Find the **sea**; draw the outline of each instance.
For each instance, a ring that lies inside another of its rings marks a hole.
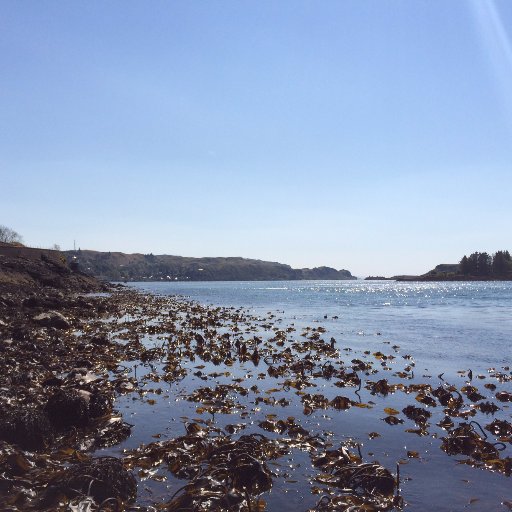
[[[494,393],[483,386],[490,381],[503,391],[512,392],[511,382],[496,382],[495,373],[509,375],[512,356],[512,282],[407,282],[358,280],[351,281],[195,282],[157,282],[129,283],[137,290],[159,295],[177,295],[185,299],[214,306],[242,308],[256,317],[272,318],[280,328],[292,325],[298,332],[308,326],[326,328],[325,339],[334,338],[341,358],[347,361],[377,353],[394,354],[395,361],[414,362],[411,381],[460,388],[471,381],[487,399],[495,402]],[[257,429],[258,421],[270,413],[297,417],[305,428],[329,435],[334,445],[349,441],[358,443],[365,461],[377,461],[393,472],[400,465],[401,489],[408,511],[512,510],[512,477],[463,463],[464,456],[450,456],[439,448],[446,431],[433,424],[427,436],[406,432],[415,425],[407,419],[405,425],[390,425],[383,421],[385,408],[392,407],[400,411],[405,405],[416,404],[414,395],[399,393],[384,397],[371,395],[363,389],[362,401],[371,405],[369,409],[353,408],[349,411],[318,410],[306,416],[293,390],[288,391],[293,403],[281,411],[258,409],[248,420],[252,426],[246,431],[267,433]],[[183,434],[183,420],[194,415],[190,404],[177,398],[183,390],[197,386],[192,378],[170,388],[165,399],[156,396],[157,403],[151,407],[130,397],[121,397],[117,406],[133,426],[132,438],[110,451],[118,452],[155,440],[154,434],[169,438]],[[266,498],[266,510],[306,510],[314,508],[320,497],[310,492],[313,471],[308,454],[296,453],[274,470],[288,477],[279,480]],[[168,480],[165,485],[147,481],[139,487],[142,503],[162,499],[184,483]],[[329,398],[354,391],[335,387],[326,379],[314,393],[320,392]],[[499,418],[512,422],[511,403],[499,403]],[[505,443],[501,457],[512,456],[510,443]],[[493,416],[476,417],[483,426],[493,420]],[[234,423],[233,418],[216,418],[220,425]],[[231,368],[232,372],[247,373],[247,368]],[[253,381],[262,388],[262,381]],[[253,383],[250,378],[245,387]],[[392,381],[391,370],[387,376]]]

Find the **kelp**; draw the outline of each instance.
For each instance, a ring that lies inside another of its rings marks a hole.
[[[443,442],[441,448],[450,455],[465,455],[471,457],[461,462],[478,467],[482,467],[503,473],[510,477],[512,469],[512,461],[511,457],[501,458],[499,452],[505,449],[505,445],[501,442],[492,443],[487,440],[487,436],[481,426],[473,422],[471,423],[462,423],[457,427],[451,430],[446,437],[442,438]],[[475,429],[475,425],[481,431],[482,437]]]
[[[445,381],[441,373],[438,387],[414,376],[415,364],[410,354],[399,357],[399,347],[394,344],[392,354],[377,350],[358,351],[326,336],[324,326],[307,327],[297,334],[295,326],[279,326],[279,318],[270,313],[257,317],[241,308],[206,307],[184,299],[149,296],[122,289],[108,297],[94,297],[78,301],[60,297],[59,310],[75,329],[55,329],[32,322],[36,305],[24,316],[24,305],[8,325],[7,340],[1,343],[0,399],[0,496],[14,510],[56,510],[61,506],[70,510],[137,510],[133,479],[163,482],[170,475],[184,485],[175,485],[153,505],[162,510],[263,511],[269,497],[287,481],[294,481],[294,470],[274,471],[285,457],[292,461],[297,451],[309,454],[314,474],[310,476],[312,494],[320,494],[315,510],[389,510],[403,507],[399,477],[378,462],[350,451],[355,445],[348,440],[333,448],[324,418],[349,420],[355,413],[382,420],[380,433],[375,431],[376,423],[369,422],[364,438],[385,440],[390,427],[397,433],[431,436],[434,444],[461,463],[510,475],[510,457],[501,456],[505,445],[511,443],[510,423],[497,417],[482,430],[469,420],[478,415],[493,415],[506,409],[512,395],[502,388],[511,381],[508,373],[492,369],[459,387]],[[166,439],[162,431],[154,436],[159,440],[126,452],[116,461],[93,459],[95,449],[116,445],[131,435],[132,428],[114,408],[119,394],[148,405],[158,406],[160,394],[170,396],[192,407],[201,418],[183,419],[184,434]],[[390,455],[401,464],[424,458],[415,450]],[[219,415],[237,415],[232,422],[219,421]],[[497,385],[487,381],[479,390],[479,380],[492,378]],[[106,490],[102,486],[109,479],[115,486]],[[259,382],[245,385],[249,376]],[[386,416],[375,414],[382,407]],[[343,388],[341,396],[334,389]]]
[[[367,510],[384,511],[402,507],[402,501],[398,492],[399,483],[398,476],[394,476],[387,469],[376,462],[364,463],[360,457],[350,452],[346,445],[333,450],[327,450],[313,457],[312,462],[315,467],[321,469],[322,473],[315,477],[314,481],[331,489],[329,495],[322,497],[315,508],[311,510],[336,511]]]
[[[94,505],[103,510],[110,508],[117,511],[134,500],[136,496],[137,483],[132,473],[125,469],[121,461],[113,457],[101,457],[81,462],[66,469],[49,483],[44,499],[45,505],[52,506],[64,496],[76,500],[77,497],[81,499],[89,497]]]
[[[258,434],[245,435],[236,440],[221,434],[213,437],[209,436],[209,429],[193,424],[189,426],[187,435],[165,442],[154,443],[129,453],[124,460],[129,467],[139,467],[146,468],[165,464],[176,477],[189,480],[187,484],[180,488],[165,505],[165,510],[171,511],[184,510],[196,511],[205,510],[215,510],[238,511],[250,509],[261,494],[270,490],[272,486],[272,474],[266,464],[266,460],[278,458],[288,452],[278,443]]]

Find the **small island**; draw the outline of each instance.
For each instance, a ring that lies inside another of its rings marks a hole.
[[[508,281],[512,280],[512,259],[508,250],[501,250],[491,255],[486,252],[474,252],[468,256],[464,255],[458,264],[439,264],[435,268],[424,274],[417,276],[401,275],[391,278],[397,281]]]

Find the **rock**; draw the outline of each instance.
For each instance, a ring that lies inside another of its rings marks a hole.
[[[12,327],[11,332],[12,338],[16,341],[22,341],[30,338],[30,331],[26,325],[20,324],[18,323]]]
[[[60,378],[54,375],[51,375],[46,378],[41,384],[43,387],[54,386],[58,387],[63,385],[64,381]]]
[[[8,410],[0,411],[0,438],[7,442],[19,445],[22,449],[36,451],[44,449],[50,444],[54,437],[52,427],[48,418],[44,411],[36,409],[29,409],[18,407]]]
[[[37,296],[33,295],[23,300],[22,305],[28,308],[44,307],[44,300],[41,298]]]
[[[99,345],[109,345],[110,343],[109,339],[107,334],[103,333],[98,335],[91,338],[91,342],[94,344]]]
[[[53,327],[59,329],[69,329],[71,326],[70,322],[62,314],[55,311],[51,311],[39,314],[32,319],[39,325],[46,327]]]
[[[83,374],[87,373],[88,369],[92,368],[94,365],[92,361],[88,359],[76,359],[74,363],[74,370],[81,370]],[[91,346],[86,344],[86,348],[90,348]]]
[[[75,299],[74,303],[75,307],[80,307],[86,309],[94,309],[94,305],[83,296],[79,296]]]
[[[84,427],[88,425],[91,418],[96,418],[108,414],[112,411],[113,403],[112,395],[98,391],[91,392],[83,390],[69,389],[58,389],[49,399],[45,407],[45,409],[52,424],[57,430],[65,430],[71,427]]]
[[[99,504],[110,499],[124,501],[130,501],[135,498],[137,490],[137,485],[136,480],[132,473],[125,469],[121,460],[114,457],[102,457],[78,464],[68,469],[63,478],[61,489],[66,495],[80,495],[91,496]]]
[[[89,422],[89,405],[88,400],[83,394],[76,390],[72,389],[59,389],[56,393],[51,396],[46,404],[45,409],[52,424],[59,430],[65,430],[71,427],[85,427]]]
[[[103,416],[110,413],[113,407],[113,398],[105,393],[97,392],[91,395],[89,406],[89,413],[91,418],[95,418]]]

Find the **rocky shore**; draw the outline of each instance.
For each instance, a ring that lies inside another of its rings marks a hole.
[[[241,308],[200,305],[184,298],[145,295],[128,288],[110,286],[73,271],[47,253],[44,257],[0,258],[0,511],[214,511],[245,512],[270,510],[287,510],[289,486],[300,485],[302,510],[326,512],[357,510],[401,510],[407,500],[407,484],[398,468],[416,458],[424,463],[434,446],[448,454],[437,469],[453,463],[448,456],[463,456],[466,468],[477,468],[508,477],[512,472],[512,427],[509,416],[511,368],[491,369],[485,375],[461,370],[462,384],[447,383],[440,374],[435,384],[430,375],[416,376],[414,358],[384,340],[381,351],[344,347],[319,323],[303,326],[285,325],[271,312],[257,316]],[[134,429],[152,427],[150,414],[162,406],[166,420],[141,440],[132,443]],[[415,439],[416,450],[404,450],[405,439],[397,442],[396,429]],[[364,415],[363,428],[354,430],[351,423]],[[132,411],[132,416],[123,417],[119,410]]]
[[[0,510],[71,510],[75,505],[86,511],[89,503],[98,505],[105,500],[115,499],[119,504],[130,501],[136,494],[136,480],[123,466],[120,460],[113,458],[92,458],[91,449],[116,443],[130,434],[130,428],[113,409],[116,387],[108,371],[117,369],[117,361],[122,357],[111,343],[101,320],[116,313],[116,304],[106,296],[113,288],[90,277],[73,271],[51,251],[25,252],[22,256],[0,255]],[[92,291],[100,294],[91,296]]]

